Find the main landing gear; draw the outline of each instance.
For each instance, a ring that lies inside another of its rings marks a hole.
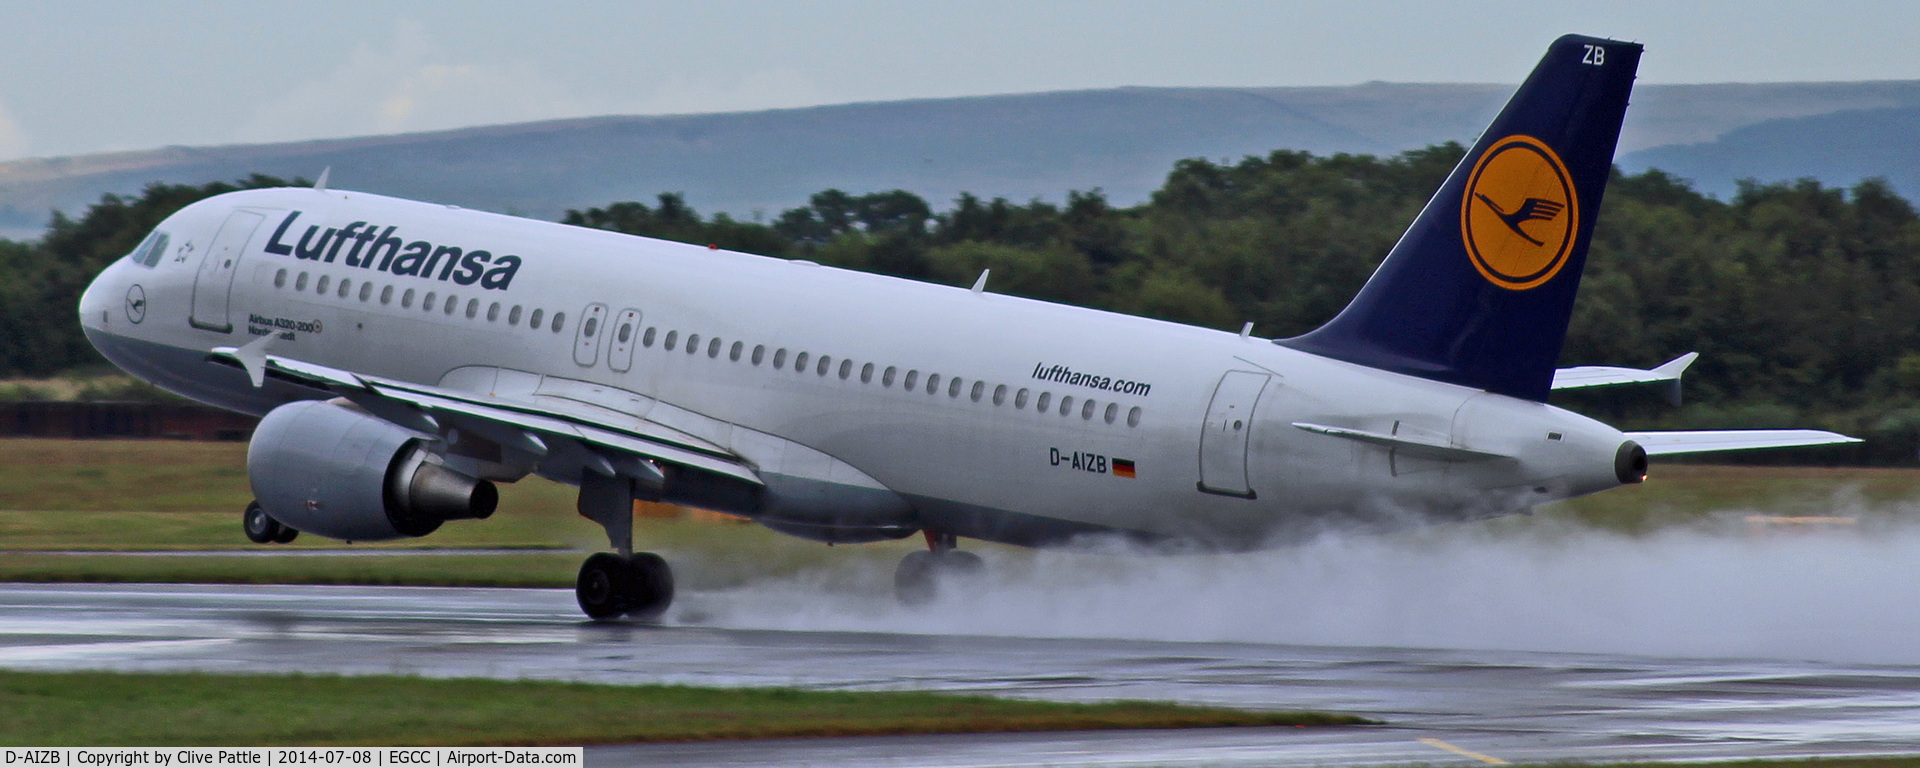
[[[977,583],[984,573],[984,563],[977,555],[956,549],[957,539],[956,535],[929,530],[924,532],[929,550],[910,553],[897,566],[894,582],[896,599],[905,606],[922,606],[955,589],[962,589]]]
[[[243,530],[249,540],[258,544],[278,543],[283,544],[292,542],[300,534],[298,530],[285,525],[268,515],[257,500],[249,503],[243,514]]]
[[[653,621],[664,615],[674,599],[674,584],[671,570],[664,559],[653,553],[634,553],[632,547],[633,481],[624,477],[608,477],[586,471],[581,482],[578,509],[580,514],[602,525],[615,552],[593,554],[582,566],[576,582],[576,598],[583,613],[597,621],[614,621],[624,616],[639,621]]]

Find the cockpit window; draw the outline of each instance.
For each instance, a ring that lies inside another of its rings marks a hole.
[[[156,230],[147,237],[128,258],[133,262],[148,267],[154,267],[166,252],[169,242],[168,234]]]

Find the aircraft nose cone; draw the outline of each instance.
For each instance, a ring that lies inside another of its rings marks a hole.
[[[111,309],[119,303],[119,296],[114,296],[110,301],[104,298],[115,292],[109,283],[115,282],[110,277],[114,270],[110,267],[94,278],[83,292],[78,305],[79,319],[83,328],[90,329],[103,329],[111,323]]]

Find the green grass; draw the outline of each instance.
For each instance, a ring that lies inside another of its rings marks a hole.
[[[1496,522],[1512,527],[1571,520],[1585,526],[1636,534],[1674,526],[1697,526],[1720,521],[1716,518],[1754,514],[1780,516],[1853,516],[1865,518],[1920,515],[1920,470],[1880,468],[1764,467],[1655,464],[1647,482],[1543,507],[1535,517],[1510,518]]]
[[[677,686],[619,686],[522,681],[444,680],[398,677],[0,672],[0,744],[45,746],[513,745],[522,746],[816,736],[1146,728],[1364,724],[1364,718],[1321,713],[1258,712],[1146,702],[1068,704],[910,692],[819,692],[788,689],[714,689]]]

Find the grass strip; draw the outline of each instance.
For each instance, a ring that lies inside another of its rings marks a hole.
[[[1109,729],[1351,725],[1371,722],[1354,716],[1307,712],[1260,712],[1148,702],[1070,704],[916,692],[852,692],[613,685],[378,676],[243,675],[0,671],[0,744],[50,746],[261,746],[308,745],[539,746],[756,738]]]

